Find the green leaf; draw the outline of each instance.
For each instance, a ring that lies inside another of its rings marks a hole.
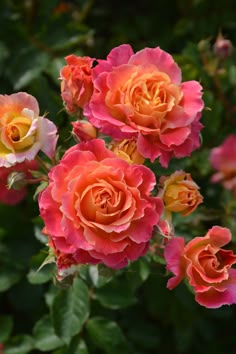
[[[48,351],[53,350],[63,345],[64,344],[60,338],[56,335],[50,318],[49,315],[46,315],[40,319],[35,325],[33,329],[33,335],[35,342],[35,347],[40,350],[43,351]]]
[[[114,275],[114,270],[110,269],[105,266],[101,264],[97,265],[81,265],[78,270],[79,270],[79,276],[88,284],[93,287],[94,287],[98,288],[103,286],[107,283],[111,281]]]
[[[68,349],[64,352],[62,353],[65,354],[89,354],[86,343],[81,339],[77,336],[73,338]]]
[[[48,290],[45,294],[44,297],[45,297],[45,301],[48,307],[51,308],[54,300],[56,296],[59,292],[58,286],[57,288],[55,285],[56,284],[51,283]]]
[[[36,189],[34,194],[33,196],[33,200],[35,200],[36,202],[37,197],[41,191],[42,192],[48,185],[48,182],[44,181],[40,182]]]
[[[34,234],[37,240],[41,242],[43,244],[47,244],[48,242],[48,237],[46,235],[42,234],[42,228],[40,228],[40,227],[36,225],[34,228]]]
[[[150,272],[150,268],[148,263],[144,258],[140,258],[138,261],[131,263],[131,264],[126,273],[126,276],[130,287],[134,290],[141,286],[146,280],[149,276]]]
[[[91,265],[88,270],[91,281],[94,287],[95,286],[97,285],[99,280],[99,275],[98,268],[95,264],[95,266]]]
[[[32,284],[40,284],[45,283],[52,279],[55,266],[54,264],[48,264],[43,267],[40,267],[42,263],[42,256],[44,257],[43,253],[39,253],[39,254],[33,257],[32,258],[32,267],[27,275],[27,277],[28,281]]]
[[[3,315],[4,316],[0,316],[0,342],[2,342],[6,341],[9,337],[11,333],[13,326],[13,321],[11,316]]]
[[[99,317],[94,317],[89,320],[86,325],[87,332],[92,340],[98,348],[102,350],[107,354],[126,354],[131,353],[131,351],[122,332],[120,328],[116,322],[110,321],[105,318]]]
[[[75,279],[72,287],[68,289],[60,291],[56,296],[53,302],[52,307],[52,318],[55,331],[58,336],[63,339],[65,343],[69,344],[72,337],[80,332],[82,327],[84,323],[87,319],[89,315],[89,295],[88,288],[82,280],[77,278]]]
[[[4,346],[4,354],[25,354],[31,352],[33,348],[33,341],[31,337],[27,335],[20,335],[13,338],[12,338],[11,342],[5,345]]]

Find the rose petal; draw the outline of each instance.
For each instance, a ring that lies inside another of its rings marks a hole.
[[[218,308],[222,306],[223,305],[228,305],[235,304],[236,302],[236,269],[233,269],[229,270],[229,278],[228,280],[224,282],[226,289],[225,291],[218,291],[217,288],[212,288],[206,292],[196,293],[195,299],[199,304],[208,308]]]
[[[172,272],[175,276],[169,279],[167,284],[167,288],[171,290],[177,286],[184,277],[185,276],[183,267],[182,263],[183,263],[182,259],[184,250],[184,242],[185,242],[183,237],[174,237],[168,241],[165,247],[164,252],[164,257],[167,263],[166,267],[168,271]]]

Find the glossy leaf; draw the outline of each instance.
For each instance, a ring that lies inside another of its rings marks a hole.
[[[10,341],[10,342],[5,345],[4,346],[4,354],[25,354],[30,353],[33,349],[34,344],[32,339],[30,336],[26,335],[20,335],[15,337]]]
[[[56,334],[61,338],[62,338],[64,342],[68,344],[73,336],[80,333],[81,329],[88,317],[89,313],[89,294],[88,289],[84,282],[80,279],[75,279],[73,284],[69,289],[63,290],[58,293],[54,299],[52,306],[52,319]]]
[[[43,352],[53,350],[63,345],[63,343],[61,339],[56,335],[49,315],[46,315],[38,321],[35,325],[33,329],[33,335],[35,342],[35,348],[36,348]]]

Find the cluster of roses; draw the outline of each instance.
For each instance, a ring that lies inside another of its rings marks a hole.
[[[202,99],[202,86],[196,81],[181,82],[181,69],[169,54],[159,48],[147,48],[135,53],[129,45],[121,45],[111,51],[106,60],[70,55],[66,58],[67,65],[61,69],[61,94],[66,111],[74,117],[72,133],[78,142],[66,151],[58,163],[54,158],[57,141],[57,130],[55,125],[44,117],[40,117],[36,99],[27,93],[0,96],[0,165],[5,172],[23,171],[26,183],[32,179],[29,175],[42,161],[37,153],[42,152],[52,161],[47,176],[41,177],[48,180],[46,188],[40,193],[38,200],[40,213],[45,225],[43,231],[48,237],[48,245],[55,258],[59,277],[63,277],[78,265],[103,263],[107,268],[120,269],[147,253],[154,233],[158,229],[164,239],[164,255],[168,270],[174,274],[167,286],[171,290],[185,277],[196,293],[196,301],[207,307],[218,307],[224,304],[236,303],[236,271],[230,267],[236,262],[236,256],[232,251],[221,248],[231,241],[230,230],[215,225],[204,237],[196,237],[185,245],[184,237],[175,237],[170,217],[172,212],[178,212],[183,216],[190,215],[203,200],[197,185],[186,171],[177,171],[169,176],[161,176],[157,187],[159,191],[154,195],[153,190],[156,185],[156,179],[152,170],[144,165],[145,158],[153,162],[157,159],[163,167],[167,167],[171,158],[190,156],[191,152],[200,146],[199,135],[203,125],[199,122],[204,105]]]

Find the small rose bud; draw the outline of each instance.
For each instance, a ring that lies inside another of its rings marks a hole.
[[[124,140],[116,142],[116,141],[111,142],[110,147],[111,150],[119,157],[123,159],[132,164],[143,164],[145,159],[140,154],[137,149],[137,144],[135,140],[133,139],[124,139]]]
[[[11,189],[11,188],[18,191],[19,190],[23,189],[27,184],[26,178],[26,174],[23,172],[13,171],[8,175],[7,182],[8,188]]]
[[[66,109],[68,113],[72,115],[76,115],[81,108],[90,100],[93,91],[92,72],[93,61],[96,59],[88,57],[82,57],[71,54],[66,57],[65,58],[67,64],[62,68],[60,72],[61,86],[61,96],[64,103]]]
[[[204,52],[205,53],[209,51],[210,47],[210,43],[209,39],[204,39],[199,41],[197,47],[198,45],[198,49],[200,52]]]
[[[166,209],[171,212],[179,212],[182,216],[186,216],[192,213],[203,200],[203,198],[199,191],[199,187],[192,179],[189,173],[179,170],[169,176],[162,176],[159,181],[160,185],[159,197],[161,197],[164,203]]]
[[[72,134],[76,142],[88,141],[93,139],[97,137],[97,131],[95,127],[90,123],[86,121],[75,121],[77,122],[72,122],[73,127]]]
[[[221,33],[220,33],[217,38],[216,41],[213,46],[213,51],[216,56],[220,59],[226,59],[231,55],[233,48],[231,41],[224,38]]]

